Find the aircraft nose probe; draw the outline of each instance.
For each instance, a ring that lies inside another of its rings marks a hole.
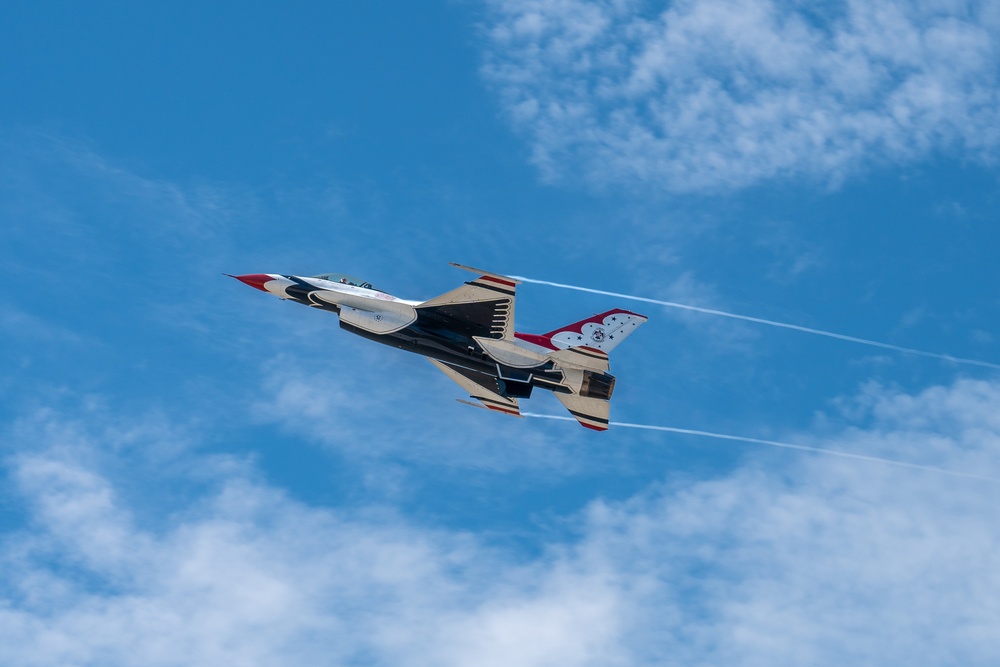
[[[263,286],[268,282],[274,280],[273,276],[265,274],[253,274],[237,275],[225,274],[242,282],[247,285],[265,292],[269,291]]]

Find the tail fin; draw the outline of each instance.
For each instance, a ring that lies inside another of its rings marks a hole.
[[[645,316],[621,309],[614,309],[555,330],[541,336],[522,336],[529,342],[560,350],[584,346],[608,353],[618,345],[640,325],[649,319]]]

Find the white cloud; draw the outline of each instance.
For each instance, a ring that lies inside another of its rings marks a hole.
[[[706,318],[704,314],[668,307],[662,307],[658,316],[680,322],[698,337],[713,354],[726,353],[750,357],[756,353],[753,343],[759,336],[759,332],[744,323],[720,318]],[[635,292],[652,294],[656,298],[677,303],[706,308],[716,308],[725,307],[725,300],[717,292],[714,285],[702,281],[691,271],[684,271],[668,283],[651,274],[646,280],[647,284]]]
[[[81,338],[78,334],[63,327],[49,323],[42,318],[18,308],[11,304],[0,301],[0,330],[12,339],[19,338],[34,341],[43,341],[69,345],[81,343]]]
[[[166,254],[174,258],[196,259],[208,254],[205,246],[219,243],[227,228],[256,214],[256,201],[247,193],[199,183],[181,185],[164,179],[149,178],[98,153],[88,144],[40,133],[0,131],[0,145],[4,150],[0,165],[0,209],[16,223],[4,228],[5,235],[30,237],[42,228],[52,233],[44,238],[52,244],[52,235],[59,235],[66,246],[77,252],[84,249],[106,261],[126,240],[133,243],[132,252],[148,254],[151,258]]]
[[[273,359],[265,365],[265,378],[253,412],[262,421],[279,425],[283,430],[342,453],[355,462],[367,463],[374,466],[369,482],[390,491],[402,481],[385,468],[401,462],[420,462],[474,470],[537,472],[565,476],[587,470],[594,461],[580,461],[574,454],[574,446],[585,440],[590,432],[580,428],[557,437],[528,427],[525,421],[458,404],[453,399],[468,399],[468,393],[424,360],[364,341],[354,347],[351,335],[343,331],[335,333],[346,338],[344,356],[327,358],[313,354],[307,367],[289,356]],[[542,390],[523,402],[522,409],[564,409]],[[298,352],[310,350],[305,342]]]
[[[821,6],[789,0],[679,0],[656,14],[643,0],[494,0],[484,74],[497,89],[513,123],[531,139],[533,161],[548,180],[583,176],[594,184],[650,185],[676,191],[743,187],[766,179],[808,177],[833,184],[868,164],[911,162],[939,150],[976,159],[993,159],[1000,140],[1000,13],[995,2],[849,1]]]
[[[593,501],[577,520],[579,538],[538,544],[535,557],[491,547],[475,533],[428,528],[388,511],[306,507],[242,471],[217,469],[218,489],[175,511],[159,527],[148,527],[121,491],[123,475],[101,467],[101,434],[68,427],[54,414],[43,414],[6,438],[10,476],[29,519],[26,528],[5,534],[0,547],[0,662],[6,665],[392,664],[399,665],[879,664],[994,665],[1000,655],[995,629],[1000,621],[1000,528],[995,519],[996,486],[875,464],[762,452],[732,473],[710,481],[674,479],[623,502]],[[909,396],[872,386],[849,402],[865,428],[832,428],[824,438],[801,436],[810,443],[1000,476],[1000,384],[962,381]]]
[[[350,513],[306,507],[240,473],[220,473],[221,488],[177,512],[160,528],[144,527],[96,453],[106,448],[103,436],[55,423],[53,415],[39,415],[34,427],[22,426],[15,435],[20,452],[8,460],[12,480],[30,517],[26,529],[5,533],[0,549],[0,663],[7,665],[164,665],[369,664],[428,665],[486,663],[550,664],[554,655],[568,658],[567,664],[588,664],[614,640],[614,593],[554,556],[521,567],[466,534],[418,527],[385,510]]]

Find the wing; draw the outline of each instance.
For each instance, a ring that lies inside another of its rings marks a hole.
[[[452,265],[482,275],[449,292],[421,304],[417,308],[424,319],[437,320],[440,326],[469,337],[478,336],[499,339],[514,339],[514,309],[517,281],[508,277],[474,269],[453,263]]]
[[[428,358],[432,363],[469,393],[471,398],[478,400],[488,409],[514,416],[520,416],[518,399],[505,397],[500,395],[496,377],[455,365]]]

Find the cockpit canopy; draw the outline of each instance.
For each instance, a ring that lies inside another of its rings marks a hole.
[[[340,273],[327,273],[317,275],[311,277],[323,280],[377,291],[383,291],[377,289],[370,283],[356,277]]]

